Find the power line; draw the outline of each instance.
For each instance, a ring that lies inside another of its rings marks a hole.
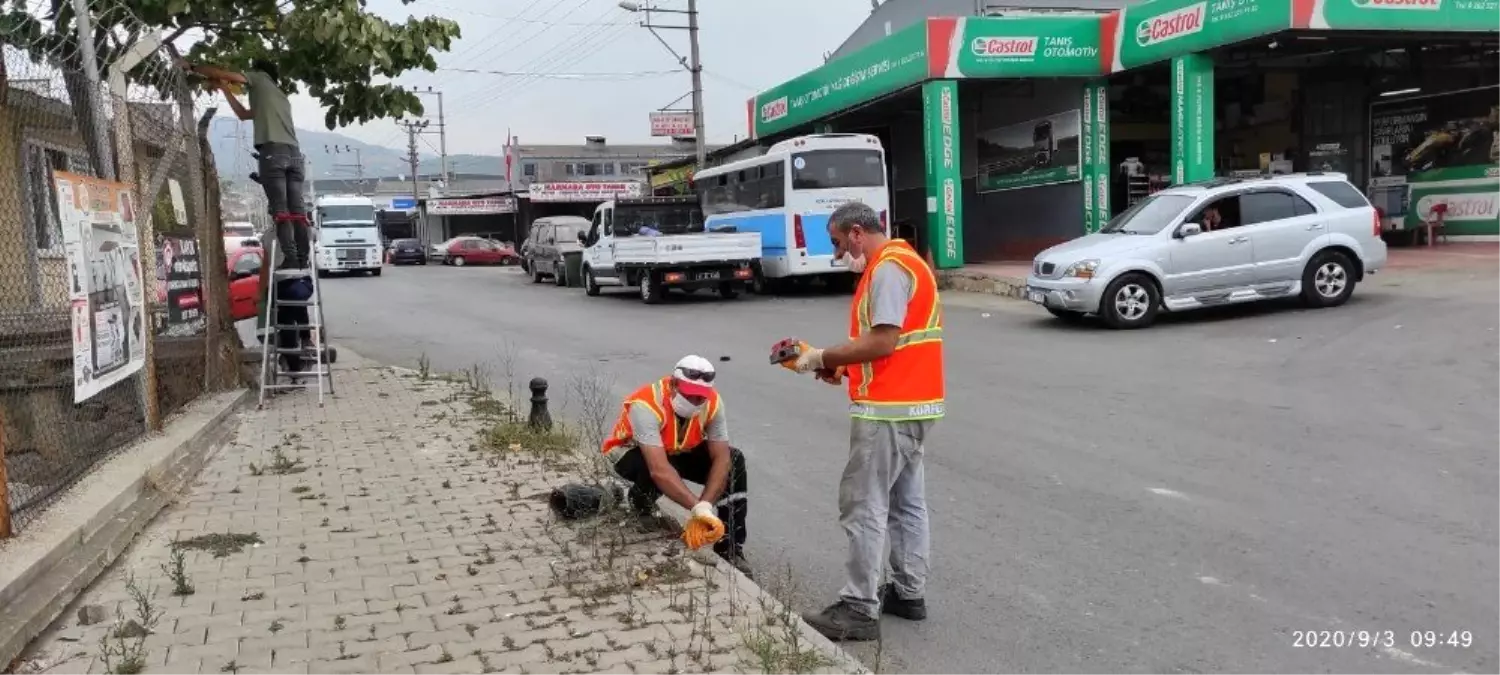
[[[630,79],[679,74],[679,70],[663,70],[620,72],[529,72],[505,71],[459,68],[437,68],[438,71],[474,74],[482,74],[509,77],[525,77],[555,79]],[[600,24],[604,25],[616,25],[614,24]]]
[[[703,73],[713,79],[732,86],[755,93],[759,93],[762,89],[744,83],[720,74],[704,69]]]
[[[577,58],[577,53],[573,46],[578,42],[588,42],[596,45],[596,50],[601,49],[624,33],[629,27],[628,23],[621,22],[598,27],[586,31],[576,39],[566,40],[539,55],[530,62],[524,65],[520,70],[531,70],[544,73],[544,68],[563,62],[564,58],[569,57]],[[508,82],[493,90],[482,93],[478,99],[471,99],[470,106],[475,107],[499,100],[535,80],[535,77],[523,77]],[[609,40],[600,39],[611,31],[619,33]]]
[[[473,46],[466,46],[463,51],[453,55],[456,62],[462,59],[493,39],[502,34],[512,27],[512,24],[503,24],[484,37],[470,44]],[[542,0],[533,0],[526,7],[522,9],[518,16],[523,16],[533,8],[542,2]]]
[[[425,4],[439,9],[488,18],[498,19],[503,21],[536,24],[543,24],[553,26],[576,26],[580,27],[601,25],[600,22],[573,22],[547,21],[539,19],[525,19],[521,15],[509,16],[499,15],[450,6],[437,3],[427,2]]]
[[[553,28],[549,25],[534,32],[518,42],[512,43],[504,50],[490,58],[490,62],[494,62],[530,43]],[[568,17],[579,10],[591,0],[580,0],[578,3],[558,17],[560,19]],[[500,45],[498,43],[475,55],[476,60],[488,57]]]

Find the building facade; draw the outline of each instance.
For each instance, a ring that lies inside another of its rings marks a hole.
[[[588,136],[582,145],[539,145],[513,144],[510,148],[511,169],[518,189],[525,189],[533,183],[607,181],[645,181],[647,167],[659,162],[673,160],[693,155],[695,151],[693,139],[672,139],[669,143],[647,144],[609,144],[603,136]],[[710,146],[711,150],[720,146]]]

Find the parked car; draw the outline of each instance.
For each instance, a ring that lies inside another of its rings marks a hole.
[[[232,320],[237,321],[254,318],[257,313],[257,303],[261,290],[260,280],[261,268],[264,262],[264,251],[257,247],[244,247],[228,255],[229,291],[230,311]]]
[[[439,260],[445,264],[460,266],[472,264],[491,264],[506,265],[515,264],[521,259],[513,248],[485,238],[464,236],[455,238],[436,246],[434,252]]]
[[[392,240],[388,249],[389,263],[393,265],[410,264],[416,264],[423,265],[427,264],[427,257],[423,252],[421,243],[418,239],[404,238]]]
[[[1176,311],[1294,296],[1313,308],[1343,305],[1366,275],[1378,272],[1386,263],[1387,249],[1381,238],[1381,219],[1362,193],[1338,173],[1307,173],[1248,179],[1221,179],[1166,189],[1143,199],[1111,220],[1101,231],[1049,248],[1036,256],[1027,280],[1026,297],[1061,319],[1073,320],[1095,313],[1113,328],[1140,328],[1152,324],[1159,311]]]
[[[528,238],[529,247],[523,257],[523,267],[531,276],[534,283],[541,283],[545,277],[552,277],[558,286],[567,286],[565,255],[571,253],[582,252],[579,234],[587,232],[591,224],[589,220],[578,216],[550,216],[537,219],[532,226],[531,234]]]

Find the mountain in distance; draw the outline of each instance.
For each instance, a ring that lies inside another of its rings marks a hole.
[[[409,176],[410,170],[405,150],[366,143],[338,133],[300,128],[296,130],[300,146],[307,160],[306,175],[308,180],[356,177],[355,154],[351,152],[332,153],[324,150],[336,146],[358,150],[364,176],[368,178],[381,177]],[[232,180],[244,180],[256,167],[252,153],[253,133],[252,124],[228,117],[218,116],[212,121],[209,134],[217,168],[222,178]],[[449,172],[498,175],[504,172],[504,157],[467,154],[449,154]],[[441,165],[440,156],[435,153],[419,153],[419,173],[425,175],[439,173]],[[430,138],[434,145],[438,139]]]

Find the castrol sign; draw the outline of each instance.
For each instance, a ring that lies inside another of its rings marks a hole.
[[[1033,58],[1037,53],[1038,37],[977,37],[971,41],[971,51],[974,56],[983,58],[1008,57]]]
[[[1200,32],[1204,26],[1206,2],[1200,2],[1165,14],[1143,20],[1137,25],[1135,39],[1138,46],[1147,47]]]
[[[1441,0],[1351,0],[1355,6],[1362,9],[1436,11],[1441,9]]]
[[[1434,218],[1440,211],[1443,222],[1486,221],[1495,221],[1500,215],[1500,193],[1492,192],[1469,193],[1430,194],[1419,198],[1416,205],[1415,215],[1426,220]],[[1446,210],[1436,208],[1440,205],[1446,205]]]

